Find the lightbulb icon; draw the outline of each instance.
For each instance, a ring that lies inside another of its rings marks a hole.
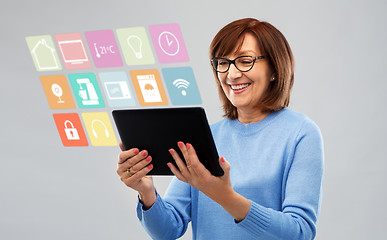
[[[142,42],[141,38],[136,35],[130,35],[127,39],[127,43],[134,53],[137,59],[141,59],[143,58],[142,49]]]

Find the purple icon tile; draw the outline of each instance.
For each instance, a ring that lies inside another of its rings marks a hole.
[[[184,41],[178,24],[165,24],[163,25],[155,25],[149,26],[149,28],[153,43],[160,63],[184,62],[188,62],[189,60]]]
[[[122,60],[113,31],[111,30],[104,30],[100,31],[89,31],[85,33],[89,48],[95,64],[96,68],[117,67],[122,66],[123,64]]]

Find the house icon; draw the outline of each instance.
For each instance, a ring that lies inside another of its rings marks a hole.
[[[50,47],[47,43],[46,39],[40,39],[36,44],[31,51],[31,53],[38,68],[38,70],[60,70],[61,68],[58,63],[57,57],[55,52],[56,52],[54,48]]]

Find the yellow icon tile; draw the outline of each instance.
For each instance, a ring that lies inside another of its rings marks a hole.
[[[91,143],[94,146],[117,146],[117,140],[109,117],[106,112],[91,112],[89,113],[82,113],[83,121]]]

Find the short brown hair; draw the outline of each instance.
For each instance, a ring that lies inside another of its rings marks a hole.
[[[230,23],[221,29],[214,38],[210,46],[210,58],[226,56],[236,49],[239,50],[242,45],[245,36],[248,32],[256,37],[261,53],[269,63],[276,79],[270,82],[269,88],[261,99],[259,103],[263,108],[264,111],[277,111],[289,105],[290,95],[294,80],[294,61],[292,52],[286,39],[280,31],[270,24],[266,22],[251,18],[245,18]],[[228,99],[224,93],[215,70],[213,70],[217,83],[220,98],[223,102],[224,116],[235,120],[238,116],[237,110]]]

